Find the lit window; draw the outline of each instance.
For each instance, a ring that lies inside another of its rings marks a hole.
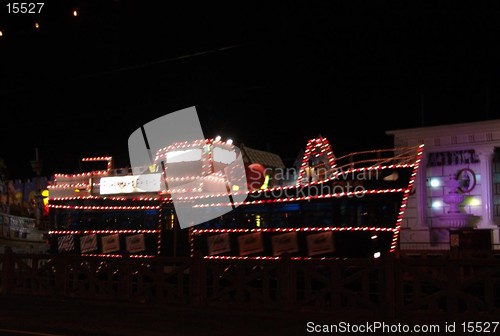
[[[440,200],[434,200],[432,203],[432,208],[439,208],[443,207],[443,202]]]
[[[214,147],[213,152],[213,160],[216,162],[224,163],[225,164],[229,164],[236,160],[236,153],[233,151],[228,150],[220,148],[221,147]]]
[[[480,206],[481,204],[481,199],[480,197],[472,196],[470,197],[466,197],[464,203],[465,205],[472,206]]]
[[[434,188],[440,187],[441,185],[441,183],[440,179],[436,178],[431,178],[430,181],[430,186]]]
[[[201,149],[192,149],[188,150],[184,150],[168,152],[166,155],[166,159],[167,163],[189,162],[190,161],[200,161],[202,156],[202,152]]]

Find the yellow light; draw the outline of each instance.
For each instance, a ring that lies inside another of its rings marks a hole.
[[[267,175],[266,173],[265,179],[261,187],[259,188],[262,190],[267,189],[269,185],[270,175]]]
[[[37,30],[40,26],[38,22],[35,23],[35,27]]]
[[[78,14],[77,10],[74,10],[73,12],[73,16],[76,17],[78,16]]]
[[[239,191],[240,187],[237,185],[233,185],[232,187],[233,191]]]
[[[261,216],[259,215],[255,215],[255,218],[256,226],[259,227],[261,226]]]
[[[48,189],[44,189],[41,193],[44,210],[44,214],[48,214],[49,212],[49,191]]]
[[[481,204],[481,198],[473,196],[469,197],[466,197],[464,203],[465,205],[472,206],[480,206]]]
[[[3,31],[0,30],[0,37],[4,36],[3,35]]]

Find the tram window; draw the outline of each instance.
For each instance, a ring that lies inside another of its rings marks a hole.
[[[69,218],[69,219],[65,228],[63,229],[68,230],[75,230],[80,228],[80,221],[74,218]]]
[[[222,163],[227,165],[230,164],[236,160],[236,152],[231,150],[227,150],[219,147],[214,146],[213,151],[213,161]]]
[[[339,226],[345,227],[348,226],[355,226],[356,223],[354,221],[356,218],[354,214],[355,214],[356,208],[353,204],[341,203],[338,208],[334,212],[336,224],[337,222]]]
[[[222,216],[218,216],[209,222],[206,222],[211,224],[213,228],[222,228],[223,226],[223,220]]]
[[[297,227],[302,226],[302,214],[301,209],[299,204],[281,204],[278,206],[274,207],[271,216],[272,227]]]
[[[332,211],[305,211],[303,217],[304,222],[305,226],[312,227],[324,227],[331,226],[333,225],[332,216]]]
[[[395,206],[391,206],[384,204],[378,206],[377,211],[378,222],[377,223],[378,225],[386,227],[391,226],[393,225],[397,217],[397,211]]]
[[[289,204],[280,204],[275,208],[277,212],[278,211],[287,212],[289,212],[287,213],[300,211],[300,205],[297,203],[293,203]]]
[[[235,227],[236,219],[234,215],[235,214],[230,213],[229,214],[225,214],[222,216],[222,224],[224,228],[231,228]]]
[[[333,208],[331,200],[323,200],[325,201],[310,203],[304,203],[301,208],[303,212],[303,221],[305,226],[312,227],[324,227],[333,225],[333,219],[332,221],[333,212],[332,208]]]
[[[159,212],[157,211],[146,211],[144,215],[143,225],[144,229],[149,229],[147,230],[155,229],[157,229],[156,228],[158,224],[158,220]],[[167,218],[170,219],[170,216]]]
[[[278,228],[283,227],[287,227],[289,226],[288,219],[288,213],[286,212],[273,212],[271,216],[271,219],[272,227]]]
[[[202,157],[202,150],[200,149],[190,149],[188,150],[183,150],[167,152],[166,155],[166,162],[170,164],[171,163],[177,163],[195,161],[200,161]]]
[[[312,203],[306,202],[302,205],[301,209],[304,211],[331,211],[332,207],[332,204],[330,200],[324,200],[326,201]]]

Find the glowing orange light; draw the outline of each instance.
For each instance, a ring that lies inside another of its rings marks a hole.
[[[40,26],[38,22],[35,23],[35,27],[37,30]]]
[[[78,11],[76,10],[73,11],[73,16],[76,17],[78,16]]]

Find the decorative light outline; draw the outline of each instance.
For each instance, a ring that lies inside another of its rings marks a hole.
[[[333,169],[336,165],[336,160],[329,142],[326,138],[323,137],[315,138],[309,140],[306,146],[299,171],[296,185],[301,185],[305,175],[309,160],[313,156],[318,157],[326,154],[330,168]]]
[[[407,202],[415,180],[423,154],[424,145],[420,144],[418,148],[415,163],[382,165],[349,169],[343,172],[334,173],[329,179],[298,185],[251,191],[247,191],[243,193],[238,192],[234,194],[244,194],[268,192],[316,185],[336,179],[338,175],[352,174],[365,171],[401,168],[413,168],[407,188],[374,189],[352,192],[346,192],[298,197],[279,198],[239,202],[238,205],[261,204],[275,202],[299,201],[337,197],[349,197],[366,194],[403,193],[403,197],[395,224],[393,228],[381,227],[318,227],[284,228],[225,229],[190,229],[189,239],[192,254],[194,250],[193,245],[194,236],[204,233],[229,232],[235,233],[244,232],[307,232],[330,231],[361,231],[392,232],[393,236],[389,252],[395,251]],[[317,156],[326,154],[332,167],[335,167],[335,159],[329,143],[325,138],[320,137],[309,141],[304,156],[298,182],[305,173],[302,169],[305,161],[307,165],[311,154]],[[161,245],[161,213],[159,213],[158,229],[154,230],[51,230],[48,234],[115,233],[147,233],[158,234],[157,255],[160,255]],[[172,202],[171,197],[165,195],[165,197],[139,197],[129,198],[123,197],[79,196],[50,198],[50,201],[83,200],[89,199],[100,200],[129,201],[158,201],[164,204]],[[49,204],[49,208],[60,209],[91,210],[138,210],[159,209],[162,213],[162,205],[126,206],[97,206],[65,205]],[[157,159],[170,150],[190,147],[211,145],[215,144],[231,148],[234,146],[212,139],[208,139],[178,144],[160,149],[157,153]],[[98,175],[107,175],[111,167],[112,157],[83,158],[82,161],[108,161],[108,171],[101,171],[79,174],[55,174],[54,183],[58,177],[63,180],[67,178],[80,178]],[[243,257],[235,256],[205,256],[204,259],[247,259],[276,260],[282,257],[248,256]],[[60,190],[89,185],[84,183],[64,183],[60,185],[56,184],[47,187]],[[220,193],[200,196],[189,196],[184,198],[185,202],[197,199],[225,196]],[[313,257],[293,257],[294,260],[325,259]],[[223,203],[201,204],[199,207],[227,205]],[[115,255],[107,254],[81,254],[88,256],[100,256],[111,257]],[[210,161],[212,150],[202,152],[207,155],[203,160]],[[212,172],[204,165],[203,173],[208,175]],[[140,257],[148,257],[145,255],[136,255]]]

